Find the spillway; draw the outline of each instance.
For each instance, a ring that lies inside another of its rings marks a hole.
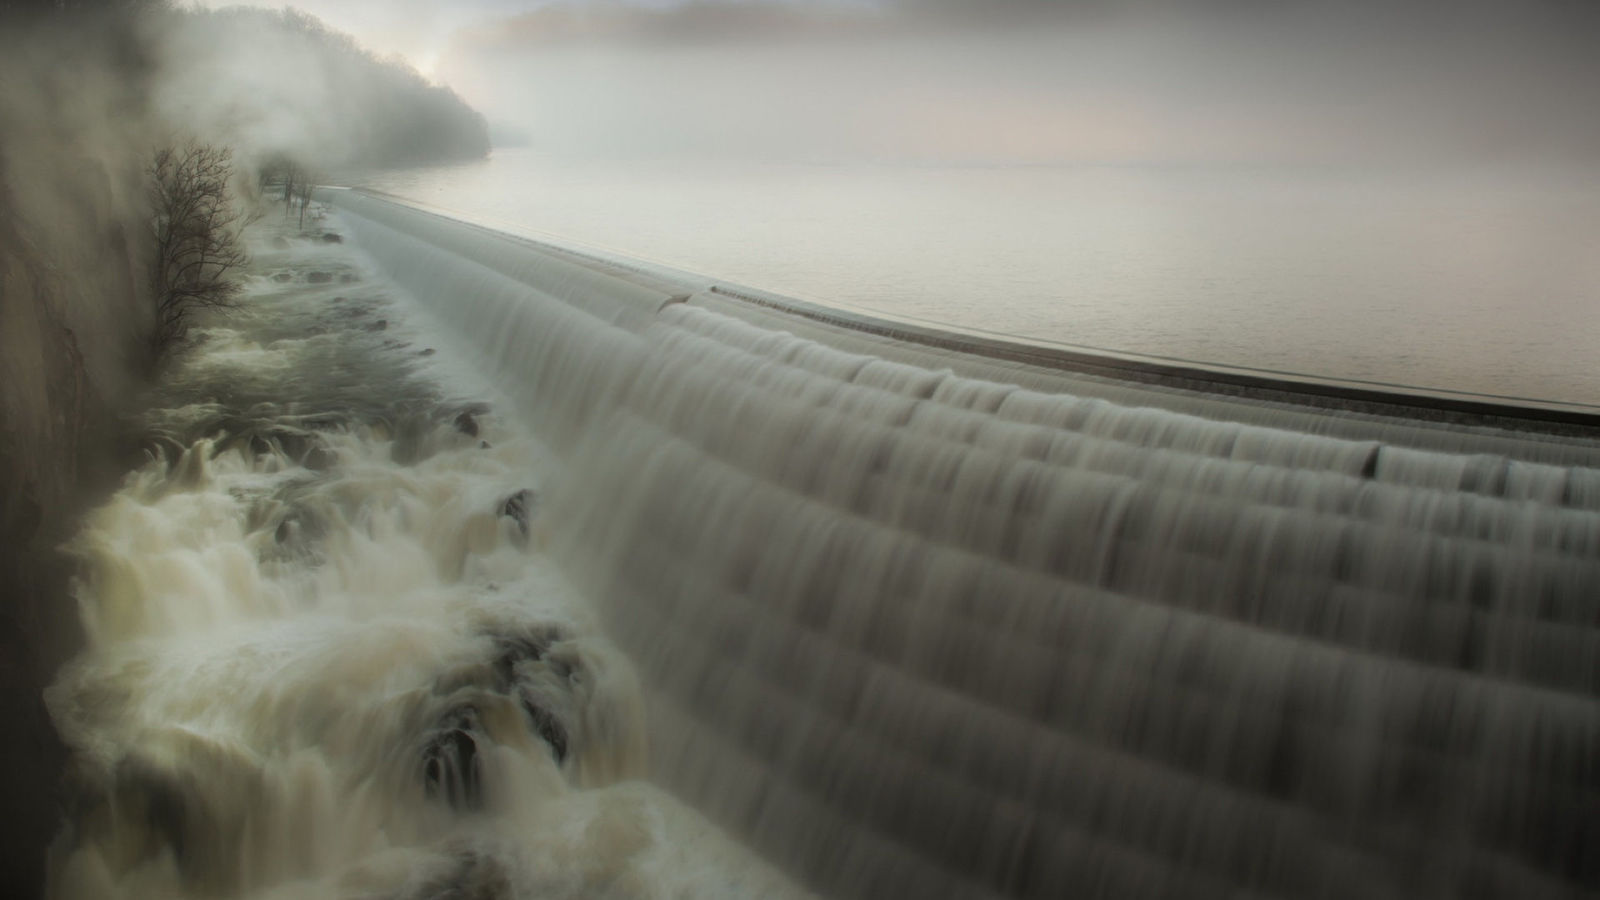
[[[353,191],[335,198],[363,249],[467,342],[564,462],[546,521],[554,556],[604,611],[608,631],[634,659],[644,686],[654,777],[810,886],[835,897],[1333,897],[1562,896],[1600,888],[1600,447],[1583,427],[1533,427],[1488,417],[1374,410],[1360,391],[1340,409],[1255,397],[1161,387],[903,340],[774,308],[760,296],[500,235]]]
[[[1574,897],[1600,890],[1600,435],[1594,411],[1445,396],[1400,398],[1372,385],[1330,385],[1066,351],[828,309],[619,258],[530,241],[360,191],[327,192],[350,241],[463,349],[540,446],[542,500],[525,529],[632,664],[637,694],[644,735],[585,782],[640,772],[807,888],[827,897],[1310,897],[1327,898]],[[547,628],[497,600],[521,654],[506,673],[551,651]],[[477,783],[450,767],[427,769],[432,791],[462,796]],[[586,735],[626,733],[633,700],[620,700]],[[406,521],[465,515],[436,491]],[[466,746],[468,726],[448,725],[441,747]],[[461,637],[449,660],[492,651]],[[482,691],[528,690],[482,673]],[[296,700],[325,720],[324,700]]]

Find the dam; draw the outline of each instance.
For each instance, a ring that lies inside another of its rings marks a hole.
[[[355,677],[354,651],[329,651],[304,698],[269,690],[257,706],[315,711],[317,742],[416,776],[417,790],[455,810],[492,804],[496,775],[537,788],[549,774],[489,753],[500,695],[519,697],[531,730],[580,787],[645,779],[737,841],[800,889],[829,897],[1575,897],[1600,888],[1600,410],[1297,379],[1284,375],[1075,351],[821,307],[644,264],[526,240],[369,193],[326,190],[335,228],[407,301],[539,445],[540,489],[519,494],[424,491],[387,526],[365,497],[391,492],[355,438],[298,408],[294,436],[320,432],[341,464],[370,474],[362,499],[330,494],[317,517],[251,507],[259,546],[287,546],[342,519],[362,523],[356,551],[410,529],[450,531],[450,568],[494,572],[517,538],[546,558],[624,660],[573,649],[546,624],[526,624],[500,575],[484,582],[502,598],[472,614],[495,634],[492,661],[430,682],[421,669],[483,651],[483,643],[429,636],[406,619],[413,571],[396,558],[374,566],[390,574],[350,603],[382,612],[284,640],[319,647],[346,631],[362,647],[384,629],[405,639],[372,658],[420,670],[404,711],[340,726],[323,689]],[[172,450],[172,470],[190,479],[263,477],[315,468],[312,450],[289,452],[288,432],[252,425],[276,459],[268,471],[222,455],[226,436]],[[188,833],[218,802],[165,786],[142,801],[169,834]],[[404,428],[384,431],[383,460],[476,450],[446,428],[404,440]],[[250,775],[263,797],[338,779],[298,755],[312,739],[294,731],[291,775]],[[480,862],[462,875],[401,896],[499,896]],[[174,865],[189,885],[271,884],[176,854]],[[93,677],[51,697],[58,718],[95,722]],[[376,727],[423,733],[423,766],[371,745]],[[225,753],[206,743],[204,772],[265,767],[260,748]],[[233,562],[227,568],[274,617],[296,605]],[[120,621],[108,604],[90,634],[151,634],[161,623]],[[382,778],[356,793],[372,822],[391,822]],[[368,817],[281,799],[288,821]],[[485,409],[452,406],[445,420],[476,437]],[[145,783],[169,784],[172,752],[138,769]],[[94,746],[105,727],[85,725],[68,742]],[[244,657],[285,652],[243,637]],[[728,896],[766,895],[754,880],[730,886]],[[471,510],[497,507],[499,524],[478,526]],[[241,836],[263,826],[217,813]],[[500,454],[516,439],[493,435],[481,449]],[[205,741],[206,729],[186,725],[179,742]],[[618,824],[598,844],[628,847]],[[171,621],[223,617],[208,608]]]

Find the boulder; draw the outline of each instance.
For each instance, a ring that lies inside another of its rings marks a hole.
[[[481,805],[481,767],[478,755],[477,737],[481,732],[477,710],[470,705],[457,708],[446,714],[425,739],[422,751],[422,773],[427,796],[441,799],[456,809],[478,809]]]
[[[538,500],[537,494],[529,489],[522,489],[511,495],[500,504],[499,515],[511,518],[516,524],[523,537],[527,536],[529,532],[529,521],[532,515],[536,511]]]

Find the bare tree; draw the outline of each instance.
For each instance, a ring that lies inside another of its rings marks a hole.
[[[238,236],[246,220],[229,200],[228,185],[232,176],[231,149],[192,142],[179,147],[161,149],[149,169],[156,254],[152,275],[157,315],[154,343],[158,354],[185,336],[197,310],[233,307],[241,287],[233,277],[249,261]]]
[[[307,209],[320,180],[320,176],[307,170],[301,170],[299,174],[299,180],[295,187],[295,194],[299,204],[299,229],[303,232]]]
[[[283,198],[285,217],[286,219],[290,213],[293,201],[300,186],[302,175],[300,166],[291,160],[285,160],[282,165],[281,172],[283,187]]]

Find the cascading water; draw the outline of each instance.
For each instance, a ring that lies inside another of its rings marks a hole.
[[[423,359],[375,326],[374,300],[258,302],[260,321],[215,335],[155,422],[190,447],[176,466],[153,463],[86,528],[84,608],[95,646],[51,692],[52,711],[84,761],[84,798],[56,873],[68,896],[180,885],[195,895],[500,896],[769,895],[787,888],[647,785],[616,780],[643,772],[808,886],[835,897],[1330,897],[1569,896],[1600,888],[1600,474],[1594,442],[1302,410],[1027,372],[788,323],[690,283],[524,243],[358,194],[338,194],[341,219],[378,268],[428,312],[442,352]],[[460,357],[495,385],[494,415],[467,409],[475,438],[417,368]]]
[[[90,645],[46,693],[52,715],[75,756],[68,782],[70,821],[52,851],[50,894],[56,897],[644,897],[677,891],[715,897],[784,892],[783,883],[659,791],[625,780],[645,772],[643,726],[632,669],[597,631],[590,608],[530,542],[549,456],[525,430],[479,401],[491,393],[425,341],[405,303],[343,247],[268,226],[259,229],[249,303],[203,335],[139,423],[149,436],[150,458],[86,524],[72,548],[84,562],[78,595]]]

